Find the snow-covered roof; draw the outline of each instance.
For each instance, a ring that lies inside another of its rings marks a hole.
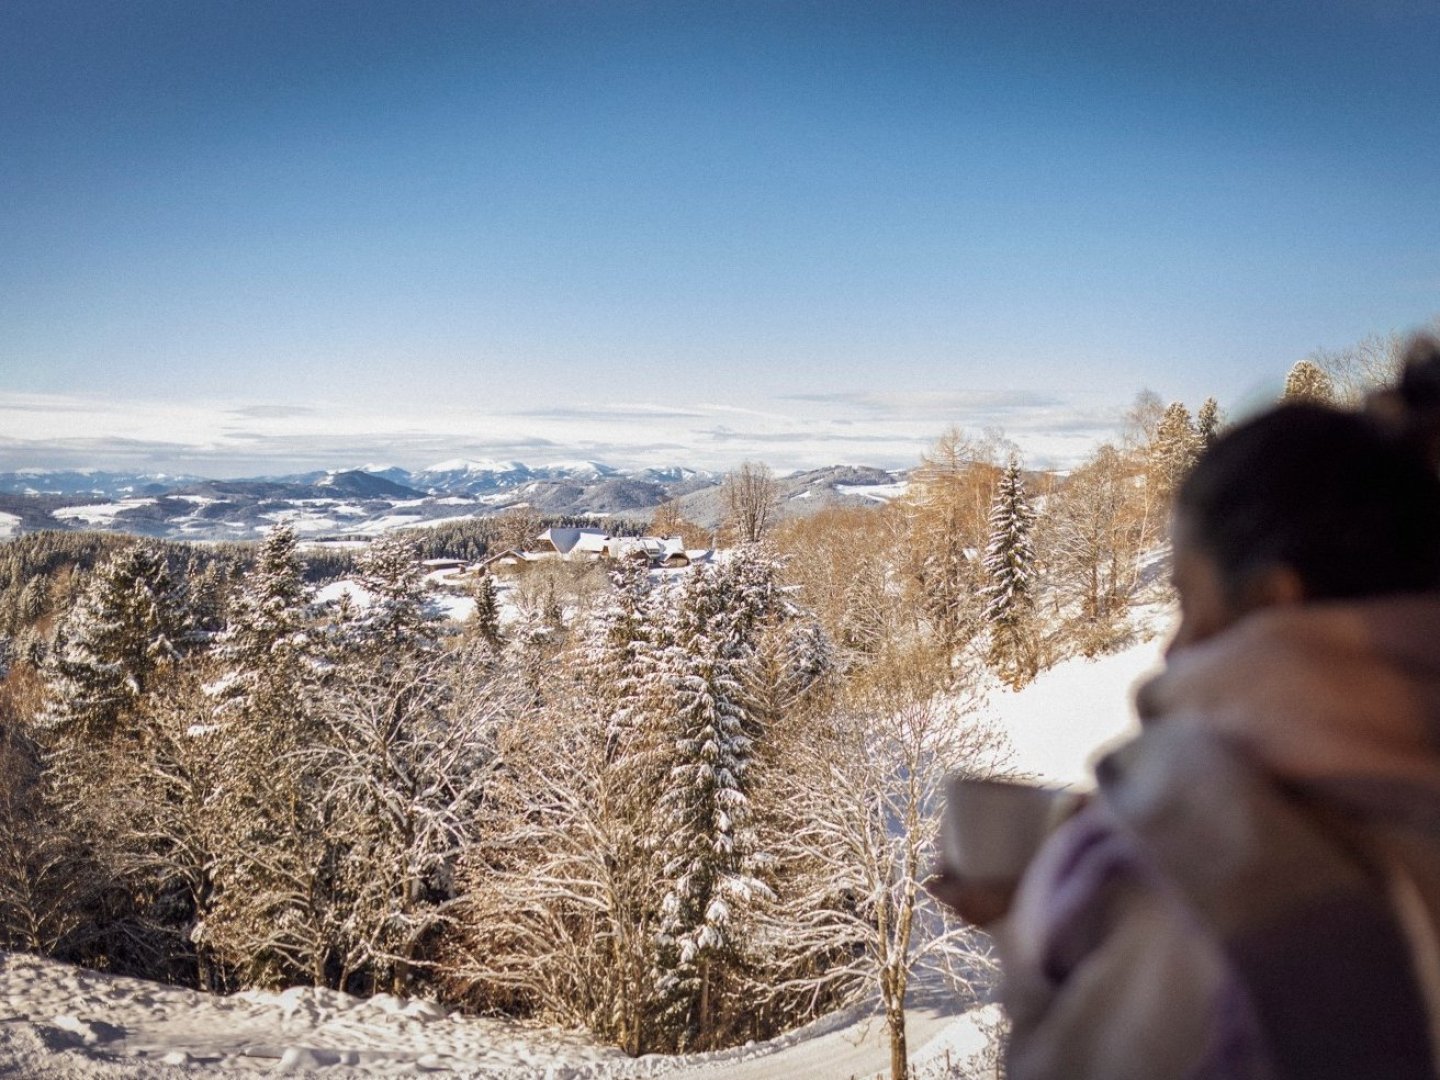
[[[610,534],[603,529],[550,527],[544,530],[537,539],[544,541],[549,541],[560,554],[568,554],[576,550],[584,552],[599,554],[604,552],[606,541],[610,539]]]

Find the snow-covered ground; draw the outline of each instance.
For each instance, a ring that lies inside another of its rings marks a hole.
[[[113,502],[63,508],[55,510],[52,516],[60,520],[78,520],[89,526],[107,526],[113,523],[116,516],[125,511],[155,504],[157,500],[153,498],[140,498]]]
[[[817,1080],[873,1076],[888,1063],[888,1043],[882,1017],[859,1007],[835,1014],[772,1041],[709,1054],[631,1059],[616,1049],[595,1044],[581,1034],[502,1020],[460,1016],[432,1003],[381,996],[364,999],[314,987],[219,996],[84,970],[26,954],[0,955],[0,1076],[165,1078],[238,1073],[405,1076],[436,1073],[556,1080],[624,1080],[659,1077],[681,1080]],[[985,1052],[994,1007],[964,1012],[933,1002],[910,1010],[908,1032],[918,1065],[959,1064]]]
[[[902,497],[907,493],[909,486],[909,481],[903,480],[888,484],[866,485],[854,485],[836,484],[835,489],[839,494],[861,496],[882,503],[886,503]]]
[[[1138,681],[1161,666],[1172,617],[1169,609],[1149,609],[1137,620],[1148,639],[1120,652],[1091,660],[1080,657],[1069,659],[1044,672],[1019,692],[1002,687],[990,691],[984,711],[1005,731],[1014,752],[1013,766],[1021,773],[1040,781],[1085,787],[1090,785],[1092,759],[1108,745],[1135,732],[1136,722],[1130,691]]]
[[[5,512],[0,512],[0,539],[12,537],[22,520],[19,516]]]
[[[248,992],[225,997],[91,972],[29,956],[0,953],[0,1076],[7,1058],[26,1076],[180,1076],[199,1065],[229,1072],[361,1072],[386,1076],[448,1071],[500,1076],[552,1075],[564,1077],[594,1075],[590,1067],[629,1061],[620,1051],[596,1045],[582,1036],[495,1020],[452,1016],[434,1004],[386,997],[363,999],[316,988],[293,988],[278,994]]]
[[[309,988],[222,997],[87,971],[29,956],[0,954],[0,1076],[172,1078],[251,1072],[300,1073],[329,1076],[459,1072],[465,1075],[570,1080],[663,1077],[678,1080],[840,1080],[878,1076],[888,1071],[888,1045],[882,1018],[864,1007],[847,1010],[765,1043],[704,1055],[630,1059],[577,1033],[500,1020],[452,1015],[429,1003],[384,997],[365,999]],[[1170,614],[1156,609],[1140,620],[1149,639],[1111,657],[1066,660],[1020,691],[992,690],[985,711],[1010,735],[1016,769],[1041,779],[1084,784],[1092,755],[1133,725],[1129,693],[1135,680],[1159,663]],[[960,1000],[937,994],[915,1003],[906,1020],[913,1060],[921,1076],[970,1061],[985,1050],[995,1007],[965,1010]]]

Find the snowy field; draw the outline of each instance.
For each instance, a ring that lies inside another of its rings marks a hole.
[[[842,495],[858,495],[880,503],[887,503],[903,497],[909,490],[909,480],[889,484],[867,485],[851,485],[839,484],[835,485],[835,490]]]
[[[17,528],[21,523],[21,518],[17,515],[6,512],[0,512],[0,539],[5,539],[14,536]]]
[[[78,521],[90,527],[104,527],[112,525],[116,516],[124,511],[154,505],[157,500],[153,498],[140,498],[107,503],[70,507],[55,510],[52,515],[55,519]]]
[[[631,1059],[575,1033],[499,1020],[450,1015],[434,1004],[385,997],[361,999],[326,990],[299,987],[280,993],[250,992],[222,997],[77,969],[29,956],[0,954],[0,1076],[157,1078],[256,1073],[332,1076],[444,1074],[565,1080],[661,1077],[693,1080],[841,1080],[882,1075],[888,1070],[888,1045],[883,1022],[872,1010],[857,1008],[833,1015],[771,1041],[707,1055]],[[1088,762],[1100,747],[1131,730],[1131,685],[1159,663],[1169,613],[1154,610],[1143,621],[1150,638],[1120,653],[1092,661],[1077,657],[1054,667],[1020,692],[992,690],[984,712],[1009,732],[1016,768],[1040,780],[1085,784]],[[994,1006],[963,1012],[958,1001],[937,994],[917,1001],[908,1013],[909,1040],[918,1075],[939,1075],[950,1065],[978,1078],[992,1074],[975,1063],[987,1044],[986,1029],[996,1018]]]

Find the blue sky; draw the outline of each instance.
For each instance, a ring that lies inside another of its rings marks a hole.
[[[1144,385],[1195,405],[1209,393],[1232,405],[1253,398],[1307,352],[1422,323],[1440,311],[1440,4],[1407,0],[1208,3],[634,3],[609,0],[446,3],[5,0],[0,26],[0,467],[137,464],[218,474],[387,459],[418,467],[434,456],[605,458],[625,465],[682,461],[719,468],[755,456],[783,468],[848,460],[905,466],[946,424],[1003,426],[1039,464],[1074,460]]]

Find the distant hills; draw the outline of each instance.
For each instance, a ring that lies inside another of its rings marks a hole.
[[[524,505],[544,515],[615,516],[644,521],[664,501],[679,500],[684,516],[706,527],[718,526],[725,513],[720,474],[681,467],[623,470],[595,461],[563,461],[534,467],[521,462],[453,459],[413,472],[393,466],[214,481],[202,477],[95,470],[24,470],[0,474],[0,537],[40,529],[103,529],[176,539],[253,540],[281,521],[290,521],[308,538],[362,538],[393,529],[488,515]],[[807,514],[832,505],[876,505],[903,492],[906,474],[865,467],[837,466],[778,478],[782,514]]]

